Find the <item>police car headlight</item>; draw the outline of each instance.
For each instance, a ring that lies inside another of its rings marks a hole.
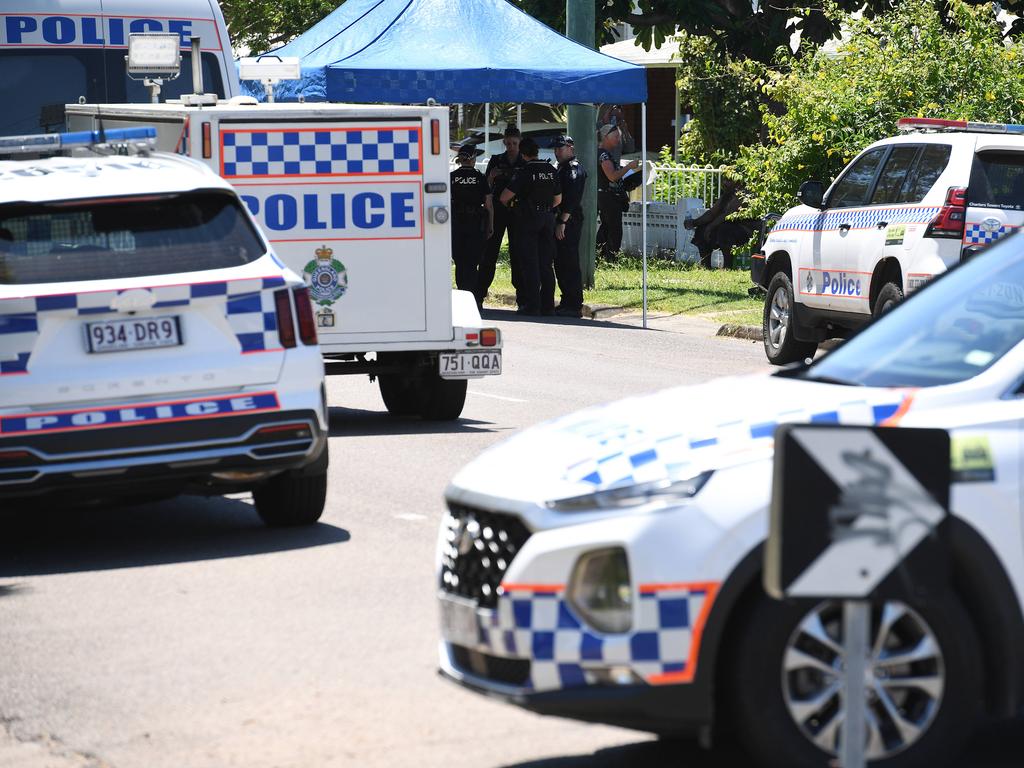
[[[628,561],[624,549],[618,547],[588,552],[580,557],[573,570],[568,590],[568,599],[571,606],[586,623],[603,633],[621,633],[629,631],[632,625],[633,605]]]
[[[560,499],[547,502],[548,508],[561,512],[582,512],[621,509],[644,506],[656,502],[668,503],[694,497],[707,482],[714,472],[708,471],[684,480],[667,479],[646,483],[619,486],[588,494]]]

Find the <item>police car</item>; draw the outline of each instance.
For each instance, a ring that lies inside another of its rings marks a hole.
[[[461,685],[543,713],[673,734],[732,732],[764,766],[825,766],[835,757],[843,722],[841,611],[836,603],[801,605],[772,601],[763,592],[761,573],[772,479],[773,430],[782,422],[934,427],[950,430],[953,447],[952,526],[953,590],[929,598],[879,603],[873,609],[868,752],[873,764],[896,767],[946,765],[969,736],[980,715],[1015,717],[1024,701],[1024,518],[1022,514],[1024,450],[1024,239],[1014,237],[962,264],[816,363],[770,376],[734,378],[642,396],[583,411],[527,430],[484,453],[456,476],[445,493],[448,507],[438,538],[436,584],[441,611],[440,667],[444,675]]]
[[[152,127],[107,132],[0,138],[0,506],[40,497],[67,500],[170,496],[182,492],[207,493],[253,490],[257,511],[269,525],[307,524],[318,520],[325,501],[327,461],[323,368],[307,289],[300,278],[282,265],[231,187],[202,164],[181,157],[150,152]],[[36,159],[6,159],[28,153]]]
[[[938,274],[1024,224],[1024,126],[907,117],[897,123],[903,134],[874,143],[853,160],[826,192],[819,181],[804,182],[797,196],[802,204],[786,212],[773,227],[762,248],[752,259],[752,279],[767,290],[763,319],[764,345],[769,362],[784,364],[813,356],[819,341],[847,334],[885,311]]]

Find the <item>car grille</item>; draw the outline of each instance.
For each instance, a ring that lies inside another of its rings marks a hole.
[[[456,645],[452,645],[451,649],[453,662],[459,669],[485,679],[504,684],[519,687],[523,687],[528,683],[530,675],[530,661],[525,659],[513,659],[497,657]]]
[[[450,504],[445,533],[446,541],[440,578],[440,588],[447,592],[475,600],[481,607],[492,608],[496,606],[499,586],[511,562],[530,536],[530,532],[518,517]]]

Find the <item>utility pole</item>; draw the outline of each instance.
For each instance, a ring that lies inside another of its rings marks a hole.
[[[568,132],[574,138],[576,155],[588,174],[588,180],[583,199],[584,223],[581,238],[581,265],[584,287],[593,287],[595,275],[597,216],[596,108],[592,105],[570,105],[568,109]],[[596,26],[595,0],[566,0],[566,37],[595,50]]]

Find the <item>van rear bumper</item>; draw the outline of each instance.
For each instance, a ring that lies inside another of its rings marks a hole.
[[[77,430],[71,433],[0,438],[0,498],[13,498],[81,490],[88,496],[90,490],[102,496],[143,492],[168,484],[182,492],[204,487],[231,487],[245,484],[250,475],[256,480],[278,472],[302,468],[315,462],[325,450],[327,438],[315,411],[290,411],[230,416],[183,422]]]

